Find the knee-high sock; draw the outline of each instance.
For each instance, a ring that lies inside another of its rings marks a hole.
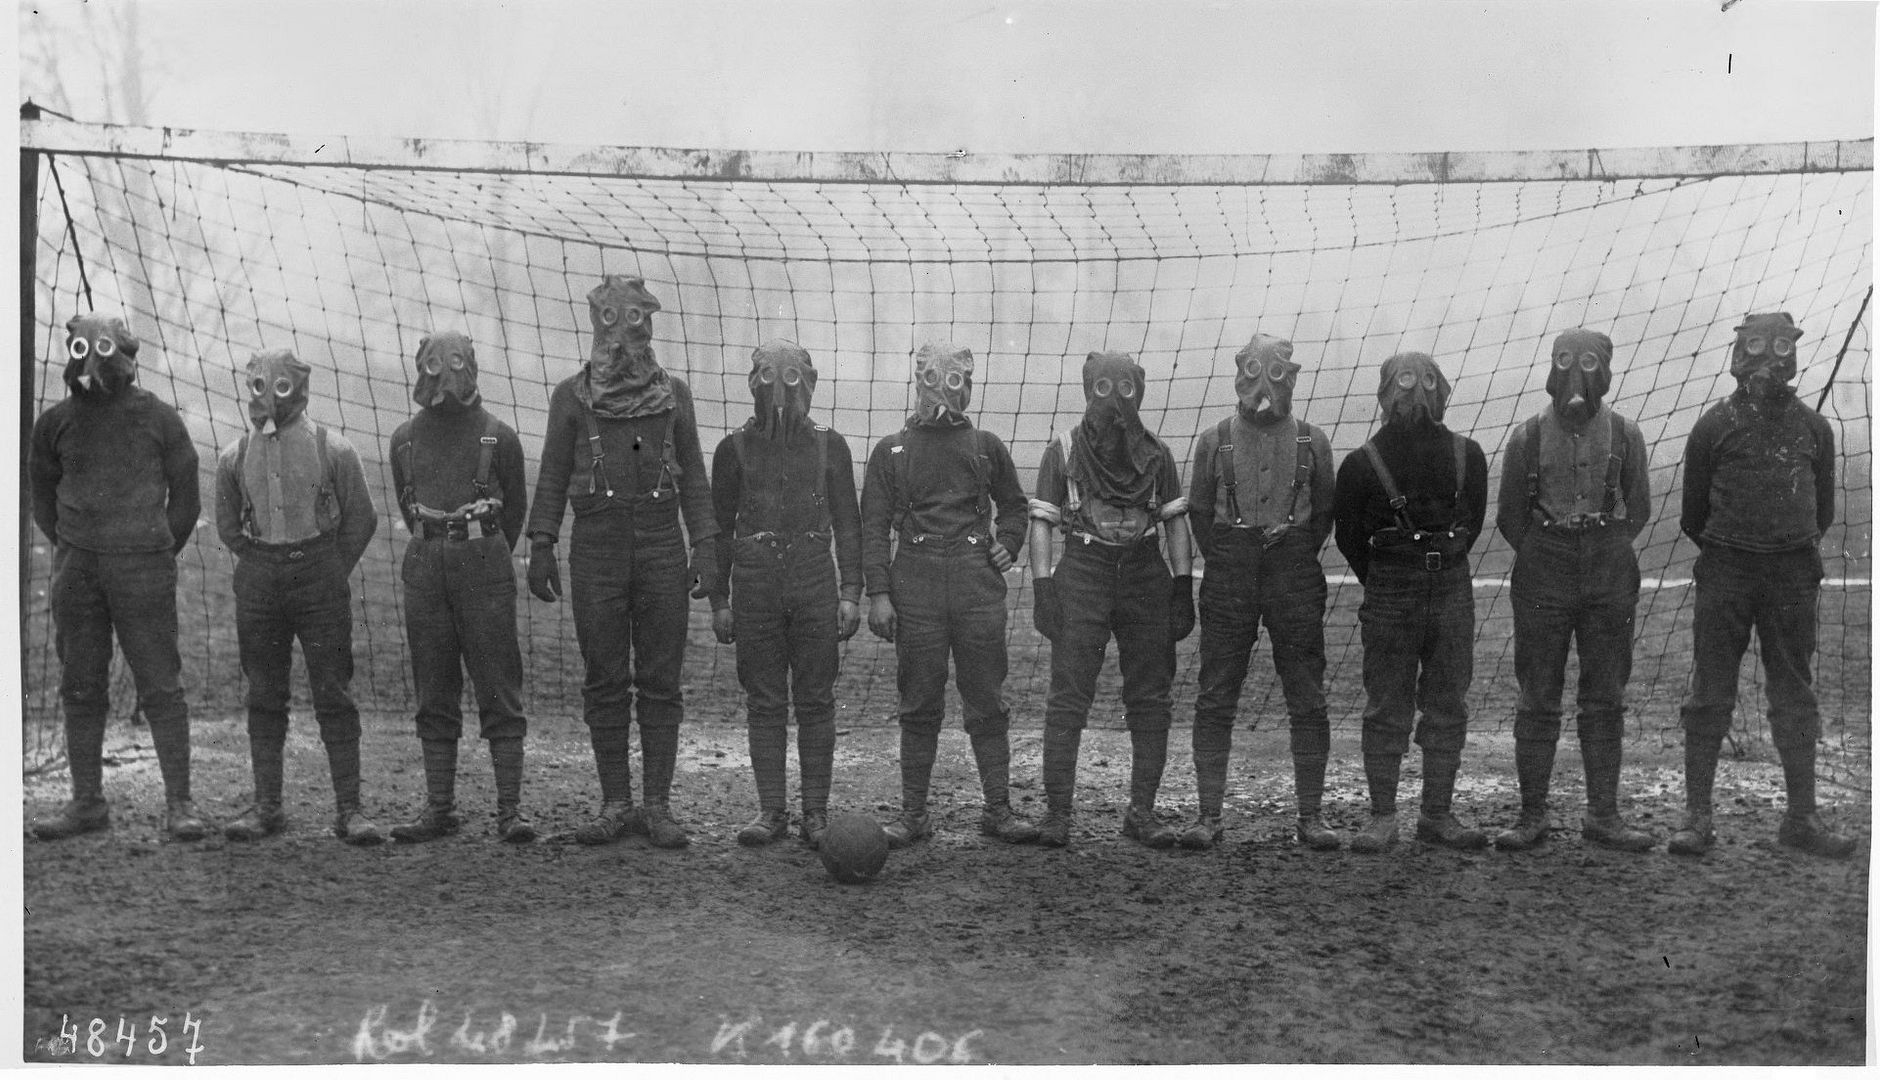
[[[458,753],[457,741],[448,739],[421,739],[421,750],[426,782],[427,800],[433,805],[442,807],[454,804],[455,779]],[[495,744],[492,740],[492,758],[495,753]]]
[[[525,758],[524,741],[520,736],[489,739],[489,751],[493,769],[498,811],[513,810],[519,807]]]
[[[1199,814],[1204,817],[1218,817],[1222,811],[1232,739],[1232,728],[1197,724],[1192,731],[1193,758],[1196,777]]]
[[[1010,746],[1008,733],[1002,732],[971,735],[970,740],[981,781],[985,809],[989,811],[1009,807],[1010,759]]]
[[[343,812],[360,807],[360,752],[358,739],[346,739],[325,744],[337,810]]]
[[[907,813],[916,814],[926,811],[931,774],[937,755],[938,732],[914,728],[905,724],[901,727],[900,742],[903,811]]]
[[[187,715],[179,717],[160,719],[148,718],[149,731],[158,761],[168,800],[186,800],[191,798],[191,751]]]
[[[1777,747],[1785,778],[1789,816],[1798,818],[1814,814],[1817,810],[1816,797],[1816,775],[1817,747],[1812,743]]]
[[[799,718],[797,736],[800,772],[800,800],[803,812],[826,812],[831,788],[836,735],[833,717],[805,722]]]
[[[1459,769],[1460,757],[1458,753],[1443,751],[1431,751],[1426,749],[1423,753],[1423,782],[1421,794],[1421,810],[1427,814],[1437,815],[1451,811],[1455,779]]]
[[[675,726],[648,727],[642,723],[640,730],[643,761],[643,787],[646,806],[668,806],[671,785],[676,767],[676,758],[679,740],[679,729]]]
[[[1082,731],[1078,729],[1046,727],[1044,741],[1042,770],[1048,808],[1053,812],[1069,814],[1073,802],[1078,755]]]
[[[1131,775],[1131,804],[1143,810],[1153,810],[1166,763],[1169,733],[1167,728],[1155,730],[1131,731],[1132,756]]]
[[[1587,811],[1590,816],[1603,820],[1616,816],[1618,812],[1618,791],[1623,755],[1623,744],[1618,738],[1581,738],[1580,748],[1585,776]]]
[[[590,728],[590,742],[594,752],[603,803],[632,803],[632,780],[630,764],[630,732],[626,727],[616,728]]]
[[[1687,731],[1685,741],[1686,806],[1688,810],[1709,813],[1712,808],[1714,784],[1723,738],[1723,733],[1712,735]]]
[[[1374,752],[1363,754],[1372,814],[1390,814],[1395,812],[1402,755]]]
[[[747,726],[747,745],[760,808],[767,813],[785,810],[787,795],[786,762],[787,758],[788,728],[772,724],[758,725]]]
[[[1557,743],[1552,739],[1517,739],[1515,751],[1517,776],[1523,811],[1545,811],[1549,804],[1551,777],[1555,762]],[[1587,757],[1587,745],[1583,739],[1581,745],[1583,759],[1586,764],[1589,805],[1594,787],[1592,758]]]
[[[105,715],[73,715],[68,712],[64,719],[67,752],[71,776],[73,799],[78,800],[92,800],[102,797],[102,746],[106,723]]]

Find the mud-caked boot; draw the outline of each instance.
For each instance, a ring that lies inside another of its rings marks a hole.
[[[1329,727],[1320,729],[1320,725],[1295,724],[1292,733],[1292,754],[1294,766],[1297,813],[1296,838],[1300,844],[1312,850],[1325,851],[1338,850],[1343,844],[1343,836],[1324,822],[1321,812],[1325,774],[1329,756]]]
[[[1781,845],[1813,855],[1842,860],[1852,855],[1858,845],[1855,839],[1832,831],[1822,820],[1817,812],[1802,816],[1787,814],[1781,825],[1778,838]]]
[[[333,829],[335,835],[349,845],[358,846],[372,846],[382,843],[385,837],[378,825],[371,821],[357,804],[342,805],[337,811]]]
[[[898,817],[882,828],[891,849],[903,849],[931,836],[933,831],[930,815],[923,805],[920,809],[906,806]]]
[[[1195,823],[1182,830],[1178,837],[1178,845],[1189,850],[1207,850],[1219,843],[1224,835],[1224,829],[1220,815],[1203,812],[1197,818]]]
[[[595,816],[582,824],[574,831],[574,840],[582,845],[595,846],[612,843],[628,835],[643,834],[646,830],[641,810],[629,801],[612,801],[604,799]]]
[[[287,824],[287,818],[280,803],[256,802],[223,828],[223,835],[228,841],[247,842],[259,840],[283,831]]]
[[[1690,856],[1703,856],[1714,846],[1715,836],[1712,811],[1705,810],[1687,810],[1678,827],[1671,836],[1667,845],[1668,852],[1675,855]]]
[[[1395,847],[1399,838],[1396,802],[1401,764],[1401,754],[1384,752],[1368,752],[1363,755],[1371,806],[1371,820],[1353,836],[1350,846],[1352,852],[1362,854],[1378,854]]]
[[[33,821],[32,829],[34,837],[43,841],[60,840],[85,833],[109,829],[110,823],[108,805],[102,795],[69,799],[54,816]]]
[[[1174,847],[1178,838],[1174,829],[1159,820],[1153,808],[1132,804],[1125,812],[1121,834],[1150,848],[1163,849]]]
[[[1495,847],[1505,851],[1527,851],[1542,843],[1550,832],[1549,804],[1552,772],[1557,744],[1556,738],[1517,738],[1515,752],[1516,770],[1521,798],[1521,810],[1516,824],[1498,833],[1494,839]]]
[[[1044,737],[1042,774],[1047,810],[1040,824],[1039,844],[1046,847],[1061,848],[1069,846],[1077,759],[1081,741],[1081,729],[1047,726]]]
[[[1459,768],[1459,753],[1435,753],[1425,749],[1423,758],[1424,776],[1420,810],[1416,832],[1417,840],[1463,851],[1479,850],[1487,846],[1488,838],[1481,830],[1464,825],[1454,814],[1451,808],[1455,776]]]
[[[520,793],[524,763],[523,739],[519,737],[501,737],[489,739],[489,750],[492,762],[497,801],[496,834],[502,842],[516,844],[530,843],[537,838],[537,831],[521,807]]]
[[[1547,806],[1530,806],[1524,805],[1515,824],[1497,833],[1493,841],[1497,849],[1505,851],[1528,851],[1542,844],[1552,829]]]
[[[454,803],[428,802],[412,821],[394,825],[391,830],[391,836],[396,841],[406,843],[428,842],[454,834],[460,829],[462,822]]]
[[[779,808],[760,810],[757,816],[739,830],[736,837],[739,844],[748,847],[764,846],[787,837],[790,830],[789,811]]]
[[[1655,847],[1656,839],[1651,833],[1629,827],[1618,811],[1618,793],[1624,745],[1616,728],[1604,737],[1589,740],[1587,726],[1582,722],[1581,747],[1587,785],[1587,805],[1582,821],[1582,837],[1590,844],[1620,851],[1643,852]]]
[[[1159,820],[1155,810],[1155,803],[1166,762],[1168,730],[1131,730],[1132,761],[1130,806],[1125,813],[1122,829],[1123,836],[1155,849],[1166,849],[1174,846],[1178,838],[1175,830]]]
[[[1070,839],[1071,821],[1071,811],[1067,809],[1048,808],[1039,825],[1039,844],[1044,847],[1061,848],[1067,847]]]
[[[971,744],[980,775],[984,805],[980,821],[980,834],[1010,843],[1030,843],[1038,840],[1039,828],[1012,811],[1009,798],[1010,751],[1009,738],[1004,729],[996,732],[976,734],[971,737]]]
[[[819,850],[828,827],[828,812],[823,808],[803,810],[799,823],[799,834],[804,844],[814,850]]]
[[[186,842],[202,841],[209,833],[209,826],[197,813],[190,798],[170,799],[166,805],[165,830],[172,840]]]
[[[1309,815],[1301,813],[1296,824],[1296,838],[1299,843],[1311,850],[1324,851],[1336,851],[1344,844],[1342,834],[1328,825],[1319,813],[1315,811]]]
[[[520,844],[530,843],[537,838],[537,830],[519,805],[499,806],[495,829],[497,837],[505,843]]]
[[[649,801],[643,809],[643,817],[646,834],[654,847],[665,849],[678,849],[687,847],[691,839],[688,830],[674,818],[667,803]]]

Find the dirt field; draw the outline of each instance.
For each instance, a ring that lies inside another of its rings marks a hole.
[[[112,727],[106,780],[117,822],[111,833],[24,847],[25,1058],[195,1062],[518,1061],[1157,1063],[1276,1062],[1852,1064],[1865,1056],[1867,845],[1851,863],[1822,862],[1779,849],[1780,772],[1767,762],[1727,762],[1719,785],[1719,848],[1701,862],[1589,850],[1571,829],[1536,854],[1457,854],[1408,842],[1384,857],[1307,852],[1292,845],[1284,731],[1240,732],[1230,787],[1227,843],[1209,853],[1150,852],[1118,836],[1129,767],[1125,732],[1093,729],[1084,742],[1075,844],[1064,852],[1005,846],[976,836],[977,787],[957,721],[946,732],[936,782],[937,838],[892,858],[876,883],[842,887],[795,841],[751,852],[731,839],[753,805],[741,726],[713,719],[688,724],[674,803],[696,837],[687,852],[655,851],[642,838],[592,850],[554,839],[517,849],[488,835],[492,791],[482,745],[466,741],[460,795],[473,825],[442,843],[352,850],[329,836],[330,794],[312,719],[297,715],[289,754],[289,832],[253,846],[159,842],[160,784],[143,729]],[[540,827],[564,835],[592,808],[597,793],[583,728],[559,717],[533,725],[527,800]],[[852,723],[840,736],[834,806],[889,816],[898,794],[894,728]],[[423,781],[407,719],[368,721],[367,806],[386,826],[418,807]],[[242,724],[226,715],[196,722],[198,807],[220,822],[237,814],[250,780]],[[1633,819],[1667,835],[1681,803],[1681,759],[1644,738],[1632,742],[1625,783]],[[1458,805],[1465,817],[1498,827],[1518,806],[1505,735],[1472,739]],[[1334,750],[1329,817],[1348,831],[1365,810],[1354,736],[1341,732]],[[1038,814],[1039,731],[1014,733],[1020,807]],[[1176,730],[1162,806],[1193,813],[1186,727]],[[1822,792],[1829,817],[1868,836],[1867,796],[1832,786]],[[1557,777],[1559,821],[1577,822],[1580,771],[1569,735]],[[27,780],[26,813],[50,812],[66,794],[63,772]],[[1414,755],[1406,762],[1406,804],[1416,792]]]

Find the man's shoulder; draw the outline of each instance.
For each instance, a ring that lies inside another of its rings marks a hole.
[[[398,447],[408,444],[412,441],[413,431],[417,418],[413,417],[402,422],[395,428],[390,437],[389,445],[395,452]]]

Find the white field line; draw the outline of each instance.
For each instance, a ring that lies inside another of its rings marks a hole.
[[[1693,578],[1668,578],[1642,577],[1640,587],[1650,589],[1662,589],[1686,587],[1693,585]],[[1837,578],[1823,578],[1822,586],[1828,588],[1870,588],[1872,583],[1871,578],[1863,577],[1851,577]],[[1476,577],[1472,583],[1475,589],[1502,589],[1509,587],[1509,579],[1502,577]],[[1352,574],[1328,574],[1327,583],[1341,585],[1358,585],[1360,581]]]

